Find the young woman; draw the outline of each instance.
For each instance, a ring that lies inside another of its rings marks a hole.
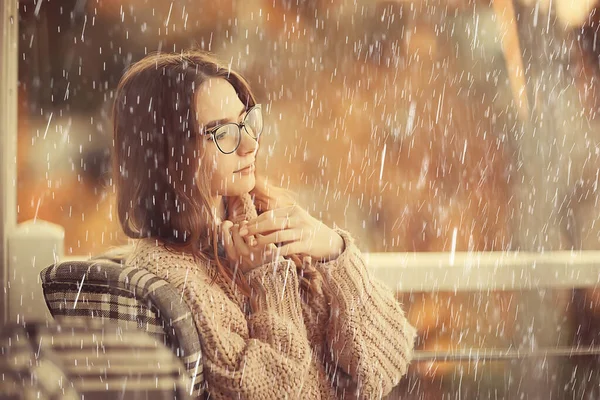
[[[263,121],[262,111],[245,80],[204,53],[192,52],[185,54],[155,54],[135,63],[123,76],[116,93],[114,112],[114,162],[120,224],[129,237],[139,239],[126,263],[148,269],[177,287],[192,312],[202,343],[205,388],[213,399],[249,398],[254,399],[302,398],[306,399],[379,398],[396,386],[410,363],[415,333],[391,291],[369,276],[362,255],[348,232],[328,227],[301,208],[285,190],[271,186],[255,172]]]

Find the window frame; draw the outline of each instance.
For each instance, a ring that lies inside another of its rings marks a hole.
[[[6,288],[8,283],[8,234],[16,229],[17,196],[16,187],[17,123],[18,85],[18,0],[7,0],[0,3],[0,30],[2,34],[0,41],[0,59],[2,63],[0,70],[0,219],[0,287]],[[0,320],[5,326],[8,316],[8,295],[7,290],[2,290],[0,305]]]

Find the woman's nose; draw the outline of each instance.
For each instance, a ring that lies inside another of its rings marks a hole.
[[[241,132],[241,140],[240,144],[239,149],[242,154],[246,154],[251,153],[257,151],[259,145],[257,140],[250,136],[245,130],[246,129],[242,129]]]

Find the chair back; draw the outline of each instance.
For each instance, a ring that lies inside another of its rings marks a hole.
[[[119,398],[124,399],[191,399],[191,383],[182,372],[182,364],[169,349],[157,344],[153,338],[138,330],[123,331],[117,324],[82,318],[73,318],[60,322],[35,322],[24,325],[11,324],[0,331],[0,376],[0,397],[4,399],[93,399]]]
[[[170,284],[149,271],[142,268],[130,267],[124,264],[128,248],[123,247],[88,260],[64,261],[45,268],[40,274],[46,303],[53,317],[58,321],[74,318],[84,318],[115,323],[124,330],[141,329],[172,350],[183,362],[194,387],[195,395],[199,396],[204,392],[200,340],[191,312],[180,293]]]

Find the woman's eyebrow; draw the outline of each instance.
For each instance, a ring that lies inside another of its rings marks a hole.
[[[230,122],[234,122],[229,118],[225,118],[223,119],[215,120],[211,121],[204,125],[204,129],[207,130],[219,125]],[[238,118],[248,110],[244,107],[240,112],[238,116]]]

